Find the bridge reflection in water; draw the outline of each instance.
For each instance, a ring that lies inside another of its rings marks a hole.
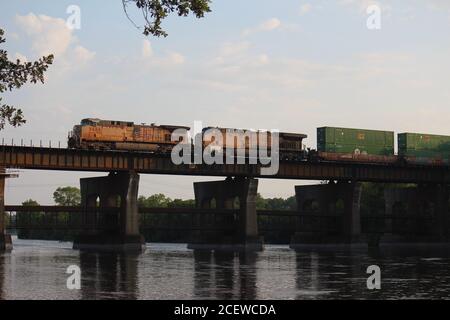
[[[243,253],[236,254],[232,252],[216,252],[194,251],[194,296],[201,299],[219,299],[223,300],[234,299],[248,299],[252,300],[257,298],[257,277],[256,266],[257,254],[253,252]]]
[[[112,253],[102,253],[104,254],[94,253],[80,252],[80,269],[82,270],[81,293],[81,299],[85,300],[98,299],[122,299],[133,300],[137,299],[138,287],[138,257],[135,255],[131,255]]]
[[[49,241],[20,240],[14,239],[14,253],[0,253],[0,298],[5,299],[326,299],[431,298],[435,299],[448,297],[450,293],[450,278],[447,271],[450,266],[450,247],[446,245],[419,246],[415,245],[382,247],[374,251],[351,249],[333,246],[296,252],[285,246],[269,246],[262,252],[248,254],[203,252],[186,250],[185,244],[151,244],[145,253],[137,255],[109,253],[88,253],[70,250],[70,244]],[[382,290],[367,290],[366,283],[367,277],[366,268],[371,265],[379,265],[382,271]],[[67,277],[66,270],[69,265],[78,265],[81,269],[81,290],[68,290],[66,286]]]
[[[3,290],[4,286],[5,270],[4,272],[5,259],[4,255],[0,254],[0,301],[2,301],[5,299],[4,297]]]

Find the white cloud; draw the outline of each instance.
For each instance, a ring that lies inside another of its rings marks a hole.
[[[227,42],[222,44],[220,48],[220,56],[223,57],[233,56],[240,55],[248,51],[249,47],[250,47],[250,43],[246,41],[242,41],[240,42]]]
[[[143,41],[142,52],[142,57],[145,58],[149,58],[153,56],[153,51],[151,43],[148,39],[144,39]]]
[[[277,18],[270,18],[259,25],[255,27],[246,29],[242,32],[243,37],[244,36],[248,36],[255,33],[272,31],[280,28],[282,25],[281,21]]]
[[[163,66],[164,67],[181,65],[185,63],[186,59],[181,53],[175,52],[169,52],[162,56],[156,55],[153,50],[151,43],[148,39],[144,39],[142,44],[141,55],[144,62],[146,66],[155,67],[159,66],[159,67]]]
[[[15,60],[17,60],[17,59],[21,61],[22,62],[27,62],[29,61],[27,57],[24,55],[20,53],[16,53],[14,57]]]
[[[262,54],[257,57],[257,62],[262,65],[264,65],[268,64],[270,60],[268,56],[269,55],[263,54]]]
[[[176,65],[183,64],[185,62],[185,58],[182,54],[175,52],[173,52],[169,54],[168,59],[169,60],[171,64]]]
[[[450,1],[446,0],[429,0],[427,3],[428,9],[432,11],[436,11],[438,12],[442,11],[446,12],[449,16],[449,20],[450,18]]]
[[[361,13],[365,15],[366,13],[367,15],[367,10],[370,6],[375,5],[381,8],[382,12],[389,14],[392,10],[392,7],[379,0],[339,0],[339,4],[346,6],[356,6]]]
[[[266,21],[261,25],[261,29],[264,31],[270,31],[278,28],[281,26],[281,22],[279,19],[275,18],[272,18]]]
[[[93,60],[96,54],[95,52],[92,52],[85,48],[85,47],[79,45],[75,47],[74,51],[77,63],[83,63],[81,64],[87,63],[92,60]]]
[[[13,40],[19,40],[20,38],[20,37],[17,33],[13,32],[12,33],[8,33],[8,37]]]
[[[32,13],[23,16],[17,15],[14,20],[23,33],[30,38],[31,46],[31,52],[39,57],[46,55],[53,54],[55,58],[54,66],[50,69],[49,73],[60,72],[65,72],[71,70],[76,70],[79,66],[87,63],[93,60],[96,54],[79,44],[78,39],[74,36],[73,31],[67,27],[66,23],[63,19],[52,17],[45,15],[37,15]]]
[[[429,7],[433,9],[443,9],[450,10],[450,1],[446,0],[428,0],[427,2]]]
[[[66,23],[63,19],[50,17],[45,15],[36,15],[30,12],[28,15],[22,16],[16,15],[16,22],[28,36],[32,37],[32,48],[35,53],[40,56],[52,54],[59,56],[65,53],[73,40],[72,31],[66,27]]]
[[[302,4],[300,8],[300,15],[304,15],[310,12],[312,9],[313,8],[311,4],[309,3],[304,3],[306,4]]]

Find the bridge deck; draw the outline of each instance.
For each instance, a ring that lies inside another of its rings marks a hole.
[[[320,180],[348,180],[399,183],[450,183],[450,168],[446,166],[405,166],[389,164],[373,164],[334,162],[321,163],[301,162],[281,162],[277,175],[265,176],[261,175],[261,165],[239,164],[209,165],[177,165],[173,164],[170,157],[156,154],[112,151],[99,151],[52,148],[12,146],[0,146],[0,167],[9,168],[44,170],[79,171],[92,171],[105,172],[134,170],[139,173],[150,174],[184,175],[203,176],[242,176],[281,179]]]

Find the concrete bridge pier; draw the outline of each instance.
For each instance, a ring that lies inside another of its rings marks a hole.
[[[340,181],[336,183],[332,182],[327,184],[307,186],[295,186],[298,209],[304,215],[297,225],[297,231],[291,239],[291,248],[295,249],[307,244],[346,244],[361,243],[361,237],[360,202],[362,186],[361,183],[355,182]]]
[[[194,189],[196,204],[197,208],[236,209],[238,213],[234,215],[221,215],[219,214],[214,217],[198,214],[195,218],[195,223],[200,227],[198,231],[193,232],[188,248],[196,250],[247,251],[259,251],[263,250],[263,239],[258,235],[258,231],[256,207],[256,202],[258,179],[238,177],[234,178],[229,177],[224,181],[215,181],[194,183]],[[210,232],[206,230],[211,227],[217,230]]]
[[[145,241],[139,230],[139,217],[137,200],[138,196],[139,175],[133,171],[126,172],[113,172],[104,177],[86,178],[80,179],[81,195],[81,205],[84,210],[82,219],[86,229],[75,238],[73,249],[99,251],[128,252],[142,252],[145,248]]]
[[[0,252],[3,251],[9,251],[12,249],[12,245],[11,236],[6,233],[5,216],[5,207],[4,209],[5,201],[4,193],[5,189],[5,179],[7,178],[7,174],[5,174],[5,170],[0,168]]]
[[[444,241],[449,241],[449,215],[450,207],[449,202],[450,198],[449,197],[450,193],[449,186],[444,184],[440,184],[435,186],[436,215],[436,218],[433,224],[433,232],[439,240]]]
[[[434,241],[441,242],[449,240],[449,186],[445,184],[430,184],[428,185],[421,185],[414,187],[402,187],[390,188],[385,190],[385,212],[390,218],[387,219],[385,225],[385,233],[382,238],[383,242],[404,241]]]

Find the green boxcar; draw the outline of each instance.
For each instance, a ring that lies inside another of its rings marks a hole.
[[[361,129],[327,127],[317,128],[317,147],[318,151],[326,152],[345,153],[357,153],[375,155],[394,155],[394,132],[388,131],[369,130]]]
[[[450,157],[450,136],[434,135],[429,134],[411,133],[402,133],[398,135],[398,145],[399,155],[406,156],[420,157],[431,158],[436,158],[441,157],[446,158]]]

